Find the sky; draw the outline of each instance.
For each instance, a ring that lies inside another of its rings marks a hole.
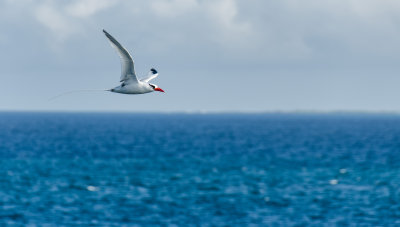
[[[142,112],[254,112],[297,111],[369,111],[400,112],[400,0],[349,0],[345,1],[329,0],[279,0],[150,0],[146,1],[100,0],[73,0],[69,1],[35,0],[0,0],[0,110],[43,111],[119,111]],[[118,56],[102,33],[102,29],[106,29],[133,55],[137,77],[144,77],[152,66],[159,71],[159,77],[152,81],[167,92],[155,92],[143,95],[125,95],[106,92],[84,92],[65,95],[53,100],[48,99],[61,93],[81,89],[108,89],[119,85],[120,65]]]

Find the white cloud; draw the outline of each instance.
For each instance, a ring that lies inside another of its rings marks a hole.
[[[73,16],[80,17],[88,17],[93,15],[114,5],[119,2],[117,1],[119,0],[80,0],[82,1],[78,1],[71,3],[72,4],[66,6],[66,12],[71,15]]]
[[[240,13],[235,0],[205,0],[201,1],[195,0],[155,0],[150,3],[152,13],[160,20],[168,20],[168,27],[167,34],[171,37],[186,37],[193,33],[200,34],[192,38],[203,40],[209,40],[223,48],[236,49],[247,48],[250,40],[254,41],[253,37],[256,37],[253,32],[251,23],[247,22],[237,16]],[[187,41],[190,42],[196,41],[192,39]]]
[[[155,13],[159,16],[170,17],[174,17],[185,13],[198,7],[199,3],[195,0],[157,0],[150,3],[151,7]]]
[[[63,40],[69,36],[77,32],[77,26],[70,20],[59,10],[52,5],[50,4],[45,4],[38,6],[35,11],[35,15],[37,20],[48,29],[57,37],[61,40]]]
[[[227,31],[237,33],[242,33],[249,32],[250,30],[250,24],[248,23],[238,21],[237,18],[238,11],[236,3],[234,0],[220,0],[218,1],[213,1],[208,4],[207,7],[211,15],[219,24],[221,28]]]
[[[220,0],[216,1],[211,1],[207,2],[206,9],[210,18],[212,22],[216,22],[217,25],[216,34],[219,34],[216,38],[220,45],[231,48],[236,49],[249,48],[249,45],[253,45],[256,37],[253,32],[251,23],[239,20],[238,17],[239,11],[235,0]]]
[[[98,13],[114,5],[119,1],[115,0],[111,1],[101,0],[77,0],[66,3],[61,3],[54,1],[42,1],[41,4],[32,6],[34,9],[34,16],[37,21],[51,32],[52,35],[57,38],[56,41],[58,45],[72,36],[80,33],[83,34],[86,26],[90,24],[88,19],[94,16]]]

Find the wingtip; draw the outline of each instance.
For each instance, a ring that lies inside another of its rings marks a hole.
[[[103,28],[103,33],[107,36],[112,36],[104,29]]]
[[[157,70],[156,70],[153,68],[151,68],[151,72],[154,74],[157,74],[158,73]]]

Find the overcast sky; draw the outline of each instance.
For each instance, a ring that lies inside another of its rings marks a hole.
[[[33,0],[1,0],[0,8],[0,110],[135,111],[238,111],[242,112],[279,111],[400,111],[400,0],[349,0],[345,1],[329,0],[279,0],[160,0],[138,1],[73,0],[69,1]],[[150,68],[155,67],[161,74],[153,82],[165,90],[165,94],[157,92],[143,95],[125,95],[103,92],[81,93],[72,94],[50,101],[48,99],[63,92],[82,89],[104,89],[117,86],[120,74],[119,58],[102,33],[103,27],[125,46],[134,58],[136,71],[139,77],[146,75]]]

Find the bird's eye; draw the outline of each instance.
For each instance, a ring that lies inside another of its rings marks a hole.
[[[155,88],[155,86],[151,84],[149,84],[154,90]]]

